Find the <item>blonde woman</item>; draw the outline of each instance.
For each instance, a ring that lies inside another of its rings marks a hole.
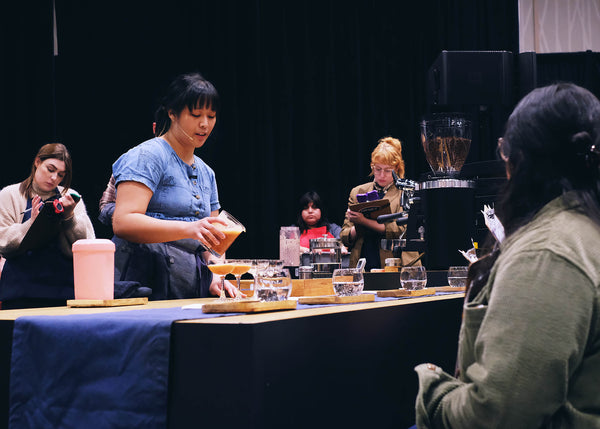
[[[384,224],[377,223],[376,219],[369,219],[359,212],[348,209],[346,213],[340,236],[344,245],[348,247],[351,253],[349,265],[355,267],[360,257],[366,258],[365,270],[384,267],[386,258],[394,257],[391,251],[381,249],[380,240],[399,238],[406,227],[397,225],[395,221]],[[378,144],[371,154],[371,172],[369,176],[374,180],[358,186],[351,190],[348,202],[349,206],[358,203],[357,195],[376,190],[380,197],[389,200],[391,212],[394,213],[402,211],[401,201],[402,191],[394,186],[393,171],[401,178],[404,178],[405,169],[402,154],[402,146],[400,140],[392,137],[384,137],[379,140]],[[405,255],[409,261],[413,259],[410,255]]]

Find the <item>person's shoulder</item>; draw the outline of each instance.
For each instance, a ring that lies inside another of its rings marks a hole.
[[[354,187],[353,189],[352,187],[351,193],[355,194],[367,192],[373,190],[373,182],[369,182],[362,184]]]
[[[0,190],[0,195],[6,196],[11,195],[15,195],[20,194],[20,192],[19,188],[21,184],[20,183],[16,183],[16,184],[7,185],[7,186],[1,189]]]
[[[137,144],[129,149],[123,154],[127,154],[143,152],[148,151],[157,151],[155,150],[164,151],[164,145],[167,144],[164,140],[158,137],[153,138],[149,139]]]
[[[121,156],[117,162],[117,164],[124,162],[128,164],[132,163],[147,162],[154,162],[163,160],[168,156],[170,146],[162,138],[152,138],[141,143],[131,148]]]

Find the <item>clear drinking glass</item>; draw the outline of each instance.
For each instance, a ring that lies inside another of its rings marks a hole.
[[[451,266],[448,270],[448,284],[453,287],[466,287],[466,283],[468,270],[468,266]]]
[[[334,292],[337,296],[348,296],[359,295],[362,293],[364,286],[364,277],[362,269],[348,268],[342,269],[335,269],[332,275],[332,280]]]
[[[279,269],[273,269],[267,268],[267,269],[259,273],[257,277],[257,283],[256,296],[261,301],[280,301],[288,299],[292,291],[292,280],[288,269],[281,268]]]
[[[401,268],[400,277],[401,284],[403,289],[410,290],[419,290],[425,288],[427,283],[427,274],[425,266],[410,266]]]
[[[256,290],[257,278],[258,274],[265,270],[269,265],[269,260],[267,259],[255,259],[251,260],[251,268],[248,272],[253,276],[255,288]]]

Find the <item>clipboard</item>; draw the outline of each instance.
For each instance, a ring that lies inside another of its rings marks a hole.
[[[20,254],[25,252],[43,247],[57,237],[61,229],[60,225],[62,218],[62,213],[56,213],[54,205],[51,200],[50,202],[45,202],[38,215],[30,227],[22,241],[17,251]]]
[[[376,220],[378,216],[387,214],[391,214],[390,201],[386,198],[382,199],[353,204],[349,205],[349,209],[352,211],[357,211],[362,213],[366,218]]]

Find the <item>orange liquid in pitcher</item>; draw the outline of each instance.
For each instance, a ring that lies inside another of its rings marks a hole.
[[[233,264],[211,264],[213,265],[208,265],[208,267],[212,273],[219,275],[225,275],[231,273],[233,268]]]
[[[225,235],[225,237],[219,244],[212,247],[214,251],[221,255],[223,255],[230,246],[240,234],[243,230],[221,230]]]

